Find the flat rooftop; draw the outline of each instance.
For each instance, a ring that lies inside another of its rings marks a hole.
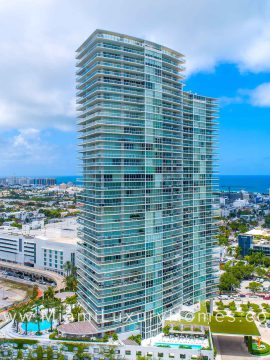
[[[263,236],[270,236],[270,232],[264,229],[253,229],[245,233],[245,235]]]
[[[72,244],[76,244],[78,239],[77,238],[77,224],[76,217],[62,219],[58,222],[46,224],[43,228],[30,230],[25,228],[26,229],[18,229],[10,227],[4,227],[0,228],[0,236],[4,235],[7,237],[16,237],[22,235],[26,239],[33,240],[34,238],[42,240],[60,242]]]

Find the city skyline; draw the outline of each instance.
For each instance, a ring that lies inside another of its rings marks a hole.
[[[270,100],[269,32],[268,21],[270,9],[268,1],[228,1],[222,4],[208,0],[198,2],[195,7],[183,1],[170,1],[169,5],[161,2],[152,7],[150,3],[139,1],[129,10],[131,3],[118,0],[113,2],[105,1],[101,7],[97,0],[87,4],[81,0],[66,7],[62,1],[56,3],[49,1],[34,2],[27,0],[18,2],[15,8],[12,2],[0,2],[0,19],[5,37],[0,41],[3,50],[0,62],[1,66],[0,113],[0,150],[2,155],[0,165],[0,176],[19,175],[46,176],[53,175],[70,175],[77,174],[75,118],[74,93],[75,76],[73,70],[75,49],[87,35],[96,28],[106,28],[168,45],[187,56],[187,76],[184,81],[187,89],[197,88],[199,93],[220,98],[220,174],[269,175],[270,161],[268,142],[270,127],[268,119]],[[11,16],[16,20],[14,25],[8,20]],[[142,19],[141,23],[136,22],[138,17]]]

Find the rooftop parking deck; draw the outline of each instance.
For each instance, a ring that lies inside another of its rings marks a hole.
[[[27,266],[15,263],[0,261],[0,269],[21,272],[21,273],[30,275],[35,277],[36,278],[44,278],[49,280],[55,283],[55,291],[57,292],[65,288],[64,280],[63,276],[54,272],[50,271]]]

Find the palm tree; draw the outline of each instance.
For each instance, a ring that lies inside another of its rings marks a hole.
[[[39,289],[37,285],[34,285],[33,290],[32,288],[32,293],[30,297],[31,301],[32,299],[33,301],[37,299],[39,293]]]
[[[43,303],[44,307],[47,309],[47,318],[50,322],[50,330],[53,331],[53,321],[55,317],[55,311],[58,301],[58,300],[47,298],[49,299],[45,299]]]
[[[36,313],[36,315],[34,319],[37,324],[38,328],[38,333],[42,332],[39,330],[41,330],[40,327],[40,323],[42,320],[42,319],[39,313]]]
[[[234,255],[237,260],[240,256],[241,252],[241,248],[238,246],[236,246],[234,251]]]
[[[77,280],[75,276],[71,274],[72,275],[65,276],[65,278],[64,279],[66,288],[71,291],[76,291],[77,289],[77,284],[78,284]]]
[[[48,360],[52,360],[53,358],[53,352],[52,347],[48,347],[47,352],[47,358]]]
[[[75,305],[77,306],[73,307],[71,311],[74,321],[77,322],[79,321],[80,314],[82,313],[82,307],[79,305]]]
[[[73,304],[74,306],[77,302],[77,295],[72,295],[74,296],[67,297],[65,301],[66,301],[66,304],[71,306],[71,310],[73,308]]]
[[[22,360],[23,358],[23,353],[21,349],[18,351],[18,353],[16,359],[18,360]]]
[[[22,315],[23,321],[25,324],[25,335],[28,335],[28,329],[29,317],[29,313],[31,310],[30,306],[28,305],[30,304],[24,304],[21,309],[21,313]]]
[[[43,359],[44,351],[42,347],[43,346],[38,346],[38,348],[36,350],[37,355],[37,359]]]
[[[58,309],[59,307],[59,312],[60,316],[59,318],[61,324],[63,321],[63,315],[65,314],[66,308],[65,304],[61,303],[60,302]]]
[[[115,358],[115,349],[114,347],[110,347],[108,353],[107,352],[106,357],[110,360],[114,360]]]
[[[67,261],[64,265],[63,268],[67,276],[69,276],[72,272],[73,265],[71,261]]]
[[[256,253],[258,254],[258,261],[260,265],[264,266],[264,258],[265,256],[263,252]]]
[[[54,290],[50,285],[45,292],[44,290],[44,298],[49,299],[54,299]]]
[[[22,308],[21,306],[17,306],[10,310],[10,313],[13,320],[16,325],[16,330],[18,333],[19,328],[19,324],[21,320],[22,322]]]
[[[230,245],[227,249],[227,252],[228,256],[232,256],[233,252],[233,249]]]
[[[41,311],[39,309],[43,302],[43,300],[41,299],[39,299],[35,301],[36,313],[37,314]]]
[[[78,349],[76,353],[76,358],[79,360],[84,360],[85,358],[84,351],[85,347],[82,345],[78,345]]]
[[[72,264],[71,275],[72,275],[76,277],[77,275],[77,267],[73,265]]]
[[[60,325],[63,320],[63,315],[65,311],[65,305],[60,301],[62,300],[57,299],[55,302],[55,306],[56,316],[58,319],[58,325]]]

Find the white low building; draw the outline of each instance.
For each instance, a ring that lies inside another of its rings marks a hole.
[[[246,199],[238,199],[233,202],[233,207],[239,209],[246,207],[249,203]]]
[[[63,273],[63,267],[66,262],[71,261],[76,266],[77,237],[76,232],[76,218],[69,218],[59,222],[47,224],[41,229],[30,229],[30,228],[22,230],[10,227],[0,227],[0,260],[17,263],[48,270],[54,271],[59,273]]]

